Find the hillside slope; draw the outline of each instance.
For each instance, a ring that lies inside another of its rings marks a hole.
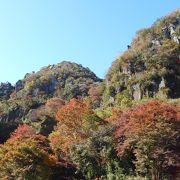
[[[41,125],[45,126],[46,131],[51,131],[54,119],[55,108],[62,104],[62,100],[68,101],[72,98],[82,98],[88,96],[88,92],[94,83],[96,84],[102,82],[93,72],[79,64],[64,61],[56,65],[50,65],[41,69],[40,71],[26,74],[24,79],[20,80],[16,83],[14,88],[10,83],[2,83],[0,87],[0,142],[4,140],[14,128],[16,128],[18,124],[25,121],[31,124],[34,122],[39,130],[37,131],[41,131]],[[50,112],[48,112],[52,105],[54,109]],[[46,129],[48,125],[50,130]],[[50,106],[45,104],[50,104]],[[47,134],[47,132],[44,133]]]
[[[180,97],[180,11],[176,11],[158,20],[149,28],[138,31],[136,36],[128,48],[128,50],[121,54],[112,64],[105,78],[104,104],[116,104],[121,103],[123,98],[128,99],[140,100],[145,97],[165,97],[176,98]]]
[[[46,95],[49,97],[55,96],[67,100],[71,99],[71,98],[80,96],[83,97],[88,95],[88,90],[91,84],[95,82],[100,82],[101,80],[91,71],[87,68],[85,68],[81,65],[74,63],[64,61],[56,65],[50,65],[41,69],[41,70],[35,73],[27,74],[26,75],[24,79],[17,82],[15,88],[16,93],[17,97],[24,97],[31,96]]]

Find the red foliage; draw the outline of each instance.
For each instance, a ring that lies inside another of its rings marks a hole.
[[[57,119],[59,123],[61,123],[71,129],[73,128],[77,129],[77,128],[79,129],[83,124],[84,119],[83,118],[84,115],[93,114],[94,114],[93,110],[90,109],[89,105],[81,101],[76,99],[72,99],[70,102],[58,110],[60,111],[57,112],[56,119]]]
[[[36,134],[34,129],[32,129],[34,128],[26,124],[22,124],[24,125],[21,125],[13,132],[8,140],[8,142],[11,142],[24,139],[31,138],[35,136]]]
[[[119,143],[117,148],[119,155],[123,154],[126,147],[124,141],[124,139],[130,137],[130,136],[134,136],[140,133],[148,126],[155,126],[158,121],[161,120],[167,123],[173,123],[180,122],[180,115],[179,108],[170,104],[165,103],[155,100],[152,101],[147,103],[146,103],[138,105],[122,113],[122,115],[118,118],[117,123],[117,129],[115,133],[116,138],[120,140],[121,138],[121,143]]]
[[[36,134],[35,129],[32,127],[26,124],[22,124],[24,125],[21,125],[12,133],[10,137],[7,141],[9,143],[13,143],[15,141],[21,141],[29,139],[31,139],[37,142],[39,147],[43,148],[44,150],[49,151],[50,148],[47,140],[45,136]]]

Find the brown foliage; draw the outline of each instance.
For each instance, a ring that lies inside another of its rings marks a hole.
[[[62,100],[58,98],[52,98],[48,100],[45,105],[45,109],[49,109],[49,111],[57,113],[58,109],[62,107],[64,104],[65,106],[65,102]]]
[[[37,142],[38,147],[40,147],[46,151],[49,151],[50,149],[49,144],[45,136],[37,134],[36,133],[34,128],[33,127],[26,124],[22,124],[24,125],[21,125],[12,133],[10,137],[7,141],[7,143],[12,144],[16,141],[18,142],[21,141],[27,141],[25,140],[30,139],[36,142]]]

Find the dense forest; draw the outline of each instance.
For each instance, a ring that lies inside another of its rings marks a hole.
[[[98,78],[90,69],[78,64],[66,61],[57,64],[44,67],[38,72],[27,73],[24,78],[13,85],[8,82],[0,84],[0,179],[5,180],[124,180],[180,180],[180,56],[180,11],[178,10],[157,20],[151,27],[138,31],[132,42],[124,52],[113,62],[104,79]]]

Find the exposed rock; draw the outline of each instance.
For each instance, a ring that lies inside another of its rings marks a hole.
[[[155,39],[156,40],[152,40],[152,44],[158,46],[162,45],[160,43],[160,41],[159,41]]]
[[[162,32],[164,37],[166,38],[170,38],[170,33],[167,26],[166,26],[162,28]]]
[[[133,93],[133,99],[136,100],[140,100],[142,98],[142,94],[140,86],[140,84],[136,84],[132,86],[133,90],[132,95]]]
[[[110,96],[109,101],[110,104],[113,104],[115,101],[114,97]]]
[[[173,24],[170,24],[169,27],[170,34],[171,36],[175,33],[175,29],[177,27]]]
[[[172,21],[172,22],[168,24],[166,24],[166,26],[162,28],[162,31],[164,38],[172,39],[173,41],[179,44],[180,44],[180,34],[177,34],[176,30],[177,28],[180,24],[180,16],[178,16],[173,20]]]
[[[159,85],[159,89],[166,87],[165,80],[163,76]]]
[[[24,82],[22,80],[18,80],[20,81],[17,81],[15,85],[15,89],[16,93],[22,89],[24,88]],[[26,75],[28,76],[24,76],[27,77],[31,74]]]
[[[49,97],[57,96],[61,98],[66,100],[70,99],[74,97],[82,96],[83,97],[88,95],[88,91],[91,84],[95,82],[101,82],[101,80],[92,72],[87,68],[85,68],[78,64],[64,61],[65,62],[60,63],[56,65],[50,65],[47,67],[42,68],[41,70],[37,72],[32,74],[28,74],[23,80],[17,82],[15,87],[17,94],[18,97],[29,96],[38,96],[43,94]]]
[[[180,44],[180,33],[179,36],[176,32],[176,29],[179,24],[180,24],[179,21],[174,21],[173,23],[169,24],[169,30],[172,41],[173,39],[176,43]]]
[[[131,73],[130,68],[126,67],[122,67],[122,73],[126,74],[130,74]]]
[[[14,90],[14,87],[10,84],[12,83],[7,82],[5,83],[1,83],[0,86],[0,100],[2,100],[9,99],[9,98],[11,94]]]
[[[169,15],[162,18],[153,24],[150,28],[144,29],[139,31],[133,41],[130,48],[120,55],[112,64],[106,76],[105,82],[109,82],[108,83],[104,91],[103,100],[105,105],[116,103],[116,95],[120,94],[123,96],[129,96],[128,94],[132,95],[132,99],[139,100],[144,97],[156,97],[160,92],[170,98],[179,98],[180,96],[179,82],[180,78],[179,70],[180,40],[180,11],[176,11]],[[114,91],[113,96],[108,92],[110,86]],[[113,102],[111,97],[114,97]],[[130,93],[123,93],[128,91]]]
[[[175,42],[179,44],[180,44],[180,36],[176,36],[175,34],[171,36],[173,37],[172,38],[174,41]]]

